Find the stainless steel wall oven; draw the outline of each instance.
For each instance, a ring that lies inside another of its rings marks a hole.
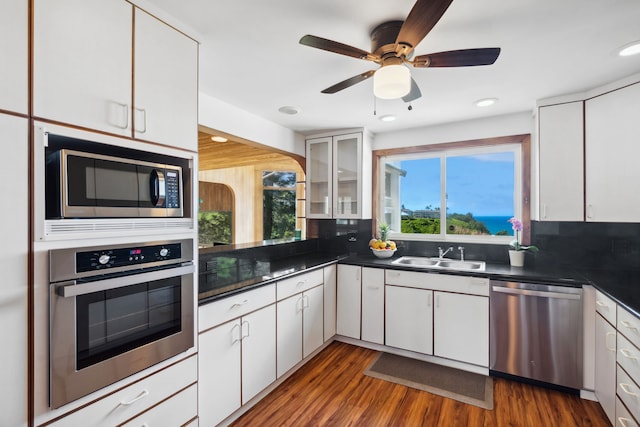
[[[50,268],[50,317],[49,321],[50,349],[50,406],[56,408],[185,351],[194,346],[194,285],[193,240],[184,240],[151,242],[138,245],[130,244],[51,250],[49,254]]]

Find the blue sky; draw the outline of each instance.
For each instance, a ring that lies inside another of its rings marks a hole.
[[[496,153],[471,156],[447,157],[447,187],[448,199],[447,204],[449,213],[465,213],[470,212],[477,216],[513,216],[513,192],[514,178],[513,153]],[[401,184],[402,202],[410,210],[424,209],[427,205],[440,206],[440,158],[402,161],[400,167],[408,172],[406,177],[402,178]]]

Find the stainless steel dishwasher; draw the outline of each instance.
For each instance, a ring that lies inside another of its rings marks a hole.
[[[580,390],[583,384],[582,288],[540,284],[511,282],[491,280],[490,296],[490,371],[492,375],[523,378],[552,385],[562,389]]]

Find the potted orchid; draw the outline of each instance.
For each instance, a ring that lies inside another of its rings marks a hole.
[[[511,217],[508,221],[512,226],[513,231],[514,229],[515,239],[509,245],[514,249],[509,250],[510,262],[512,266],[518,267],[522,267],[524,264],[524,256],[527,251],[535,252],[539,250],[536,246],[532,245],[526,246],[520,244],[519,234],[523,229],[523,222],[515,217]]]

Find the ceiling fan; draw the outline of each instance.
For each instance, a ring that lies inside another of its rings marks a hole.
[[[322,93],[332,94],[368,79],[374,76],[374,93],[376,97],[384,99],[402,98],[406,102],[410,102],[422,96],[420,90],[405,64],[410,64],[417,68],[438,67],[458,67],[487,65],[494,64],[500,53],[500,48],[481,48],[447,51],[416,56],[411,60],[415,48],[432,29],[441,18],[453,0],[417,0],[405,21],[391,21],[380,24],[371,33],[371,53],[342,43],[311,35],[305,35],[299,40],[300,44],[356,58],[374,62],[381,66],[376,70],[371,70],[357,75],[324,89]]]

